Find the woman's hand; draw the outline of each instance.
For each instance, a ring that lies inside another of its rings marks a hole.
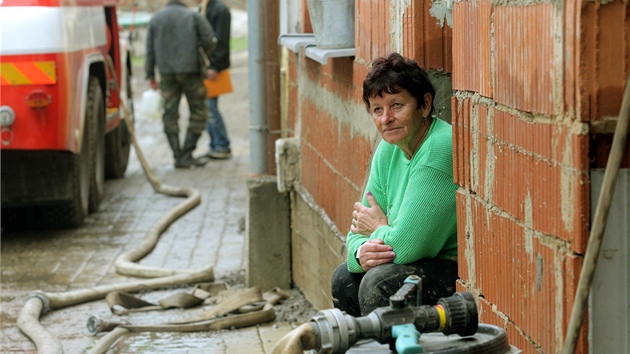
[[[395,256],[391,246],[384,244],[383,240],[379,239],[372,239],[363,244],[359,249],[357,255],[360,265],[366,272],[372,268],[382,264],[391,262],[394,260]]]
[[[387,217],[375,200],[371,192],[367,192],[366,198],[370,206],[371,207],[366,207],[360,202],[355,202],[354,207],[352,223],[350,229],[352,233],[364,235],[369,237],[378,227],[388,225]]]

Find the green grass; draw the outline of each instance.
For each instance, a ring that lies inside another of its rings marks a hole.
[[[240,38],[231,38],[230,41],[230,48],[232,52],[247,50],[248,42],[247,37],[244,37]]]
[[[144,65],[144,56],[139,56],[133,55],[131,60],[132,64],[132,67],[143,67]]]

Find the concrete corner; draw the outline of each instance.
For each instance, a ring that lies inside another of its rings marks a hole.
[[[247,247],[247,265],[246,280],[247,286],[260,286],[263,292],[275,287],[287,289],[291,287],[291,260],[290,229],[290,199],[288,194],[278,192],[276,178],[272,176],[250,177],[247,182],[248,190],[246,227]]]

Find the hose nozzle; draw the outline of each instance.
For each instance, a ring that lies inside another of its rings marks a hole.
[[[108,332],[120,325],[123,325],[124,323],[109,321],[104,320],[96,316],[92,316],[88,319],[87,324],[87,329],[89,334],[93,336],[97,335],[99,333],[104,332]]]
[[[452,296],[438,299],[438,305],[432,306],[428,305],[395,307],[391,306],[381,307],[376,309],[366,316],[356,318],[336,309],[323,310],[311,319],[310,323],[315,333],[315,352],[320,353],[344,353],[360,339],[368,338],[376,340],[381,343],[386,343],[393,339],[392,328],[399,325],[412,324],[420,333],[441,332],[446,335],[455,334],[462,336],[474,335],[478,328],[478,314],[473,295],[466,292],[458,292]]]

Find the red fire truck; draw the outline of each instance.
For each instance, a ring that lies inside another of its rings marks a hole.
[[[117,16],[118,0],[0,0],[0,66],[1,188],[2,226],[17,225],[29,220],[51,226],[72,227],[80,225],[89,213],[97,210],[103,197],[104,178],[122,178],[127,167],[131,143],[129,127],[132,117],[125,117],[126,112],[132,112],[131,71],[131,49],[119,32]]]

